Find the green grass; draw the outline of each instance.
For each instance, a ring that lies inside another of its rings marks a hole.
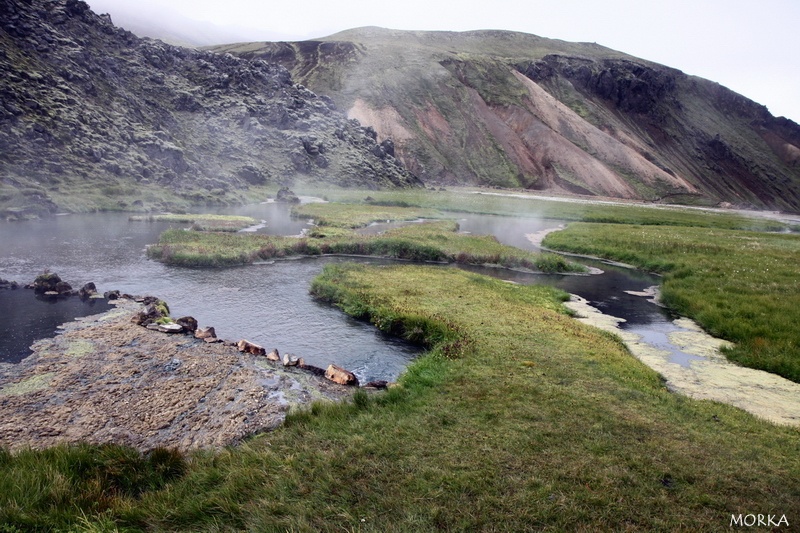
[[[129,217],[129,221],[148,222],[173,222],[178,223],[191,224],[193,229],[199,231],[212,231],[235,232],[248,227],[258,224],[257,220],[251,217],[244,216],[209,214],[159,214],[151,215],[133,216]]]
[[[311,203],[293,207],[292,212],[293,216],[301,218],[313,219],[315,224],[319,226],[330,226],[342,228],[358,228],[366,226],[374,222],[399,221],[406,221],[424,218],[442,218],[442,213],[432,209],[373,205],[334,203]]]
[[[429,345],[431,352],[411,364],[398,386],[378,395],[357,391],[352,401],[341,404],[320,404],[289,416],[285,426],[218,453],[196,453],[189,460],[187,473],[163,487],[136,496],[118,494],[98,513],[75,493],[69,497],[77,506],[60,523],[113,524],[123,529],[202,531],[609,531],[707,531],[728,529],[732,513],[784,514],[793,526],[800,516],[800,462],[798,430],[771,425],[730,406],[691,400],[667,391],[658,375],[632,357],[616,338],[570,319],[560,306],[565,294],[546,287],[520,286],[446,267],[330,265],[314,283],[313,293],[382,328]],[[6,508],[9,496],[0,490],[0,508]]]
[[[742,229],[760,231],[782,231],[787,229],[787,225],[778,221],[731,213],[658,205],[617,205],[559,201],[531,198],[529,190],[514,197],[512,191],[500,191],[452,188],[452,190],[432,192],[428,190],[362,191],[339,189],[306,190],[305,194],[315,194],[340,203],[368,203],[372,205],[426,208],[447,211],[548,218],[563,220],[606,223],[677,226],[710,227],[729,229]],[[367,195],[372,199],[368,202],[364,201]]]
[[[374,256],[417,261],[454,262],[472,264],[487,264],[549,272],[582,272],[583,267],[554,254],[544,254],[521,250],[498,242],[494,237],[458,234],[456,222],[446,221],[422,223],[394,229],[378,235],[360,235],[353,231],[340,227],[350,225],[349,221],[359,218],[364,225],[376,215],[376,210],[366,206],[339,206],[324,203],[327,207],[315,210],[315,216],[327,216],[330,226],[318,227],[302,238],[277,236],[190,232],[174,229],[165,231],[160,237],[158,244],[148,248],[148,254],[151,258],[173,265],[199,267],[215,267],[245,264],[255,261],[296,256],[312,256],[328,254]],[[418,218],[420,210],[396,207],[388,210],[379,209],[380,214],[398,217]]]
[[[79,444],[70,446],[62,445],[39,451],[27,450],[11,454],[0,448],[0,531],[58,530],[86,515],[101,517],[121,501],[138,498],[144,492],[156,490],[185,473],[187,465],[181,454],[167,449],[159,448],[145,454],[124,446]]]
[[[543,244],[551,248],[619,260],[649,270],[663,273],[662,301],[680,314],[694,319],[711,334],[735,342],[736,346],[725,351],[730,359],[746,366],[766,370],[800,383],[800,339],[798,327],[800,317],[800,236],[704,228],[570,224],[566,230],[548,235]]]

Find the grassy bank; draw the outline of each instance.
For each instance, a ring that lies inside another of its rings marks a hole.
[[[138,215],[129,217],[129,221],[142,222],[170,222],[187,224],[191,224],[192,228],[198,231],[220,231],[235,232],[259,223],[253,217],[229,215],[205,214],[151,214],[149,215]]]
[[[326,197],[333,201],[356,204],[363,203],[379,206],[393,206],[423,208],[450,211],[513,216],[526,216],[585,222],[702,227],[764,231],[780,231],[786,229],[787,225],[778,221],[740,215],[733,212],[723,212],[685,208],[665,205],[630,205],[561,201],[531,198],[527,192],[516,195],[508,191],[482,189],[478,190],[456,188],[452,190],[440,191],[419,190],[373,191],[362,191],[343,189],[327,189],[305,193]]]
[[[437,218],[442,218],[442,213],[434,209],[366,204],[328,203],[311,203],[293,207],[292,215],[300,218],[313,219],[315,224],[319,226],[329,226],[354,229],[366,226],[374,222],[401,221],[409,221],[424,218],[428,219]]]
[[[664,303],[681,314],[694,319],[713,335],[735,342],[737,346],[725,352],[729,358],[746,366],[766,370],[800,383],[800,344],[798,334],[800,317],[800,235],[772,234],[706,228],[631,226],[592,224],[572,224],[565,230],[548,235],[544,242],[547,247],[583,254],[596,255],[621,261],[664,274],[662,296]]]
[[[384,329],[430,345],[431,352],[411,365],[398,387],[373,396],[359,391],[347,405],[316,404],[312,410],[291,415],[285,426],[231,450],[191,456],[185,476],[141,495],[117,494],[104,513],[86,506],[77,494],[65,496],[78,504],[61,523],[78,522],[155,530],[352,531],[576,531],[625,530],[633,531],[720,530],[729,528],[732,513],[784,514],[793,527],[800,518],[800,460],[797,430],[773,426],[727,405],[695,401],[667,392],[657,375],[629,355],[615,338],[571,320],[560,306],[565,295],[551,288],[515,285],[445,267],[328,266],[312,288],[317,295]],[[0,510],[13,497],[0,491]],[[0,476],[11,475],[1,465]]]
[[[354,231],[337,227],[321,227],[311,231],[307,237],[300,238],[263,235],[214,233],[168,230],[161,235],[157,245],[148,248],[149,257],[171,264],[182,266],[229,266],[250,263],[254,261],[297,256],[314,256],[328,254],[365,255],[419,261],[452,262],[471,264],[491,264],[511,268],[523,268],[548,272],[584,271],[582,267],[554,254],[543,254],[526,251],[502,244],[492,237],[457,234],[457,224],[451,220],[418,224],[394,229],[378,235],[359,235]]]

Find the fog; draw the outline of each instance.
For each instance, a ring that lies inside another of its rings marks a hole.
[[[359,0],[308,0],[302,3],[247,0],[89,0],[89,4],[99,13],[109,12],[116,24],[142,35],[158,37],[176,43],[199,45],[247,41],[301,40],[326,36],[342,30],[363,26],[377,26],[396,29],[453,30],[497,29],[518,31],[569,41],[593,42],[715,81],[768,107],[772,114],[800,122],[800,44],[800,3],[793,0],[763,0],[757,3],[743,0],[675,0],[671,2],[643,2],[636,0],[565,0],[561,2],[497,0],[493,2],[436,3],[411,0],[401,4],[381,4]]]

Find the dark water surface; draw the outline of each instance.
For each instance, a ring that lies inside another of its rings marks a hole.
[[[361,380],[395,379],[419,349],[381,334],[371,325],[349,318],[335,308],[317,302],[308,295],[309,284],[326,263],[353,260],[333,257],[282,261],[223,269],[188,269],[167,266],[147,259],[143,250],[172,224],[129,222],[127,215],[112,213],[59,216],[41,220],[0,224],[0,277],[28,284],[45,268],[57,273],[76,288],[92,280],[100,292],[116,289],[132,294],[155,295],[168,302],[173,317],[193,315],[201,326],[214,326],[219,337],[230,340],[244,339],[299,356],[320,367],[334,362],[355,372]],[[658,278],[630,270],[603,265],[604,275],[589,276],[534,275],[489,268],[471,269],[522,283],[545,283],[582,296],[601,311],[627,319],[629,325],[669,322],[663,311],[643,298],[626,294],[625,290],[638,291],[658,283]],[[34,300],[32,291],[22,289],[0,292],[0,311],[15,330],[36,329],[29,338],[52,335],[55,325],[80,315],[103,311],[100,302],[88,305],[75,298],[53,304]],[[528,249],[534,248],[524,235],[559,225],[562,221],[459,214],[461,229],[477,234],[494,234],[501,242]],[[307,223],[289,218],[287,206],[280,204],[260,204],[227,211],[233,214],[245,214],[266,222],[259,232],[296,236]],[[30,340],[12,341],[18,336],[1,329],[0,361],[14,362],[27,355]],[[39,317],[36,325],[30,321],[32,314]]]

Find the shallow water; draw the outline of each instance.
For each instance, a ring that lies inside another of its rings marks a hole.
[[[132,294],[153,294],[168,302],[173,317],[193,315],[201,326],[214,326],[219,337],[230,340],[246,339],[264,346],[304,357],[309,363],[323,367],[333,362],[355,372],[361,380],[394,379],[418,352],[417,348],[383,335],[370,325],[347,317],[337,309],[315,301],[308,293],[309,284],[326,263],[353,260],[333,257],[283,261],[224,269],[192,269],[171,267],[147,259],[143,250],[165,229],[181,224],[129,222],[127,215],[107,213],[63,216],[26,222],[0,224],[0,277],[28,284],[45,268],[59,274],[75,287],[93,280],[100,292],[115,289]],[[626,319],[625,328],[641,327],[642,335],[663,342],[672,321],[664,310],[641,297],[626,293],[659,284],[655,276],[598,262],[581,261],[604,270],[602,275],[587,276],[530,274],[493,268],[467,267],[471,270],[525,284],[548,284],[583,297],[603,312]],[[485,215],[455,214],[462,232],[494,235],[503,243],[527,249],[535,249],[525,235],[561,225],[563,221],[533,218],[515,218]],[[258,232],[296,236],[308,223],[290,218],[287,205],[270,203],[225,210],[226,213],[248,215],[264,222]],[[0,361],[16,361],[28,354],[29,338],[51,334],[54,324],[70,319],[59,305],[39,307],[41,314],[49,316],[32,335],[12,346],[0,346]],[[10,314],[16,324],[29,312],[0,294],[0,313]],[[100,309],[76,307],[76,311],[94,312]],[[370,229],[380,232],[381,224]],[[676,357],[682,357],[676,346]]]

